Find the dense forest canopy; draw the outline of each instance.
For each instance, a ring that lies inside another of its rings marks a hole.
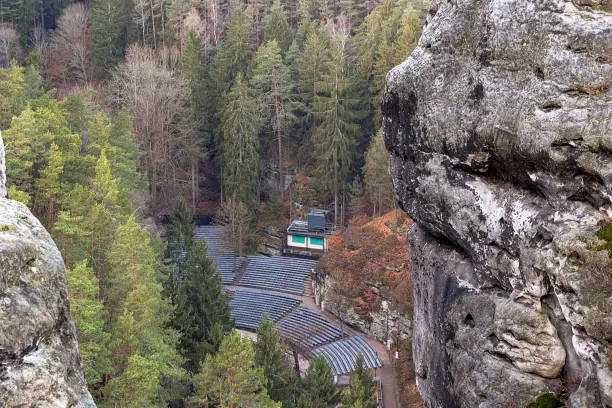
[[[387,71],[407,57],[418,38],[425,12],[423,1],[315,0],[296,1],[140,0],[95,0],[80,2],[65,0],[0,0],[0,125],[6,145],[9,196],[28,205],[53,236],[67,264],[70,296],[87,383],[100,406],[159,406],[197,404],[228,391],[210,383],[202,373],[226,377],[227,355],[246,367],[246,377],[227,381],[249,381],[250,403],[244,395],[229,395],[241,404],[309,406],[308,395],[328,398],[331,407],[341,398],[328,385],[331,374],[318,362],[301,383],[287,379],[290,370],[265,354],[285,355],[276,348],[277,335],[266,321],[260,329],[272,341],[268,349],[255,348],[232,335],[227,298],[204,245],[193,243],[190,216],[204,200],[220,203],[219,217],[237,221],[240,234],[263,218],[285,220],[308,204],[331,209],[338,224],[359,213],[381,214],[393,205],[380,124],[380,100]],[[167,244],[142,227],[156,215],[171,215]],[[282,367],[283,378],[269,378],[270,367]],[[353,391],[350,406],[361,406]]]

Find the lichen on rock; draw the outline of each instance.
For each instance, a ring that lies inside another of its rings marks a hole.
[[[390,169],[399,205],[417,222],[408,233],[415,299],[413,344],[418,386],[428,407],[490,407],[524,405],[548,391],[564,397],[572,407],[612,405],[611,375],[607,355],[610,337],[606,305],[611,303],[612,264],[604,251],[595,252],[588,249],[603,216],[612,209],[612,16],[597,2],[503,0],[451,2],[432,0],[428,21],[418,46],[408,59],[389,73],[383,103],[385,143],[391,154]]]

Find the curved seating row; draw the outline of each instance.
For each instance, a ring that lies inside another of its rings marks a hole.
[[[227,242],[225,235],[225,229],[221,226],[214,226],[207,225],[203,226],[196,226],[194,237],[195,240],[206,239],[210,254],[227,255],[233,255],[234,252],[231,246]]]
[[[231,313],[237,327],[249,329],[256,329],[264,315],[267,314],[271,320],[276,321],[302,302],[298,299],[272,294],[255,292],[244,290],[237,290],[230,301]]]
[[[328,343],[341,338],[344,335],[338,327],[313,310],[305,307],[300,307],[293,310],[278,322],[278,326],[284,339],[296,344],[305,349],[309,350],[321,345]]]
[[[232,283],[235,277],[235,272],[242,267],[243,263],[245,262],[245,258],[223,255],[217,255],[212,253],[214,264],[217,270],[220,274],[224,284],[228,285]]]
[[[362,354],[364,358],[364,366],[367,368],[374,368],[381,367],[382,364],[375,351],[364,339],[358,336],[333,342],[314,349],[312,352],[315,356],[322,354],[332,369],[334,375],[342,375],[350,373],[355,369],[355,365],[358,354]]]
[[[316,266],[316,261],[280,256],[249,256],[245,272],[238,284],[245,286],[269,289],[291,293],[300,294],[304,293],[304,282]]]

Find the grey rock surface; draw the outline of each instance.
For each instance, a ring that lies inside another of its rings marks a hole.
[[[84,380],[74,326],[70,318],[65,268],[60,252],[45,229],[23,204],[0,197],[0,407],[77,407],[82,408],[95,407]]]
[[[522,406],[545,392],[553,392],[573,407],[612,407],[612,381],[608,364],[611,333],[612,264],[606,253],[591,251],[601,219],[612,214],[612,15],[606,2],[499,0],[432,1],[427,24],[418,46],[406,61],[389,72],[383,106],[385,143],[391,154],[390,169],[398,202],[417,223],[408,233],[411,256],[415,302],[413,340],[418,386],[427,407],[485,407]]]

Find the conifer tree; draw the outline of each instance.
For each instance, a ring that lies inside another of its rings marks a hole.
[[[264,122],[269,125],[264,127],[268,134],[266,146],[273,146],[272,140],[276,140],[277,150],[277,158],[279,174],[279,189],[282,199],[284,187],[283,174],[283,136],[287,131],[294,118],[294,103],[292,96],[294,86],[289,69],[283,62],[280,49],[275,39],[262,45],[256,55],[250,84],[255,90],[259,100]]]
[[[255,201],[259,179],[259,142],[257,137],[260,126],[260,118],[258,108],[255,101],[249,94],[247,85],[240,72],[231,90],[223,99],[221,114],[221,123],[220,127],[223,137],[221,149],[223,164],[222,178],[225,195],[246,203],[251,203]]]
[[[291,368],[286,359],[286,351],[282,345],[280,333],[274,326],[274,323],[266,314],[259,324],[257,331],[257,340],[253,345],[255,352],[255,365],[262,368],[265,379],[265,386],[271,398],[277,401],[284,401],[288,398],[291,391]]]
[[[209,143],[209,139],[215,108],[215,104],[217,99],[212,86],[210,75],[211,67],[208,63],[208,57],[204,52],[201,43],[194,30],[190,29],[187,34],[185,41],[184,50],[182,57],[182,71],[191,91],[191,101],[194,118],[198,125],[201,135],[200,143],[205,146]]]
[[[167,250],[167,254],[172,260],[177,261],[183,258],[188,258],[194,240],[195,228],[193,222],[193,218],[187,207],[184,199],[180,196],[176,201],[174,213],[170,218],[167,229],[167,239],[168,243]]]
[[[298,401],[298,408],[334,408],[340,400],[340,395],[334,383],[333,372],[325,360],[322,356],[318,356],[311,360],[306,374],[300,383],[300,395]]]
[[[372,140],[365,157],[366,162],[363,170],[365,185],[365,193],[368,200],[373,207],[373,216],[381,215],[386,211],[393,208],[394,202],[392,181],[388,171],[389,159],[389,155],[385,147],[381,128]]]
[[[56,144],[52,143],[50,148],[48,165],[40,173],[40,177],[36,180],[37,194],[37,202],[40,207],[46,208],[47,215],[46,228],[51,230],[55,215],[54,206],[60,198],[61,189],[60,176],[63,170],[64,162],[61,152]]]
[[[181,375],[179,367],[182,361],[176,350],[179,334],[168,328],[173,310],[172,305],[161,297],[161,286],[157,281],[160,260],[153,250],[148,233],[137,225],[133,217],[129,217],[126,222],[117,227],[114,242],[108,254],[109,269],[107,279],[101,283],[105,286],[104,301],[114,336],[110,344],[115,372],[114,378],[108,383],[108,403],[130,401],[137,405],[146,406],[165,401],[167,397],[162,394],[161,386],[168,378]]]
[[[70,305],[71,315],[76,327],[80,354],[83,366],[83,371],[88,385],[93,386],[101,382],[105,374],[112,371],[110,364],[110,354],[107,348],[109,337],[108,333],[104,331],[104,312],[102,303],[99,297],[99,282],[92,269],[88,267],[86,261],[80,261],[71,269],[67,269],[67,277],[70,294]]]
[[[204,404],[211,404],[222,408],[241,407],[280,408],[280,404],[271,400],[266,391],[263,368],[255,366],[254,353],[251,341],[247,338],[242,338],[240,334],[234,331],[224,338],[216,355],[207,355],[201,365],[200,372],[194,377],[195,395],[193,402]]]
[[[123,7],[115,0],[94,0],[91,13],[92,37],[92,56],[94,61],[96,74],[101,78],[107,78],[112,69],[120,62],[125,52],[125,40],[128,18]]]
[[[349,85],[347,56],[345,48],[346,44],[344,34],[339,34],[331,41],[330,60],[322,77],[321,85],[317,90],[314,102],[314,112],[317,123],[312,137],[317,159],[317,171],[320,181],[332,195],[334,204],[334,215],[335,223],[339,222],[341,195],[346,191],[347,177],[353,171],[352,167],[354,163],[356,140],[359,128],[355,122],[356,118],[354,107],[355,102],[351,97],[348,89]]]
[[[264,42],[268,42],[276,40],[282,54],[284,55],[287,51],[292,41],[293,35],[289,26],[286,15],[283,10],[280,2],[276,0],[271,12],[264,18]]]
[[[216,84],[216,94],[221,95],[231,88],[238,73],[246,71],[248,60],[248,53],[251,47],[249,37],[249,26],[247,23],[249,16],[238,7],[232,14],[223,39],[223,44],[217,53],[214,60],[214,80]]]
[[[350,386],[343,396],[343,403],[350,408],[375,408],[378,406],[374,400],[373,402],[374,388],[372,378],[368,373],[365,367],[365,361],[363,356],[360,352],[357,356],[355,364],[355,368],[350,377]]]
[[[187,360],[187,369],[192,372],[196,371],[199,363],[206,355],[214,352],[219,330],[225,333],[232,329],[233,323],[230,316],[229,297],[223,291],[223,283],[219,274],[215,269],[212,258],[207,255],[207,248],[205,242],[201,241],[192,246],[190,257],[185,264],[184,277],[185,281],[181,284],[178,296],[176,312],[173,321],[174,327],[182,333],[180,348],[183,355]]]

